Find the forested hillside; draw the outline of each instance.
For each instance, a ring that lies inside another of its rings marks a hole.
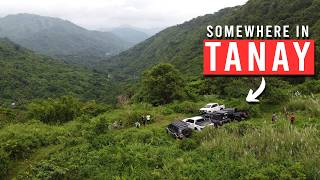
[[[175,65],[186,75],[196,76],[202,74],[202,57],[203,39],[206,39],[206,25],[237,25],[241,24],[264,25],[270,24],[287,25],[293,26],[299,24],[305,24],[310,26],[312,38],[316,40],[317,47],[316,48],[317,60],[319,63],[320,27],[320,0],[269,0],[252,0],[242,6],[224,9],[216,13],[203,16],[173,27],[168,28],[159,33],[146,41],[138,45],[131,49],[100,63],[97,68],[101,70],[123,75],[129,78],[133,78],[133,75],[139,75],[144,69],[160,62],[167,62]]]
[[[16,15],[10,15],[0,19],[0,37],[6,37],[18,44],[35,51],[46,55],[58,57],[69,56],[74,57],[69,61],[76,63],[79,61],[83,64],[81,61],[91,62],[97,59],[94,57],[104,57],[116,54],[128,48],[131,44],[109,32],[90,31],[67,21],[61,19],[28,14],[18,14]],[[66,58],[64,59],[68,61],[70,59]],[[87,58],[82,58],[83,55]]]
[[[20,104],[28,100],[37,98],[56,97],[64,95],[71,95],[85,99],[94,99],[100,101],[106,101],[110,102],[114,97],[115,90],[110,91],[113,84],[108,78],[108,74],[100,74],[81,68],[71,66],[66,64],[61,61],[51,59],[47,57],[34,54],[33,52],[25,49],[18,45],[13,43],[7,39],[0,39],[0,100],[1,104],[15,103]]]
[[[143,32],[136,29],[133,28],[135,27],[127,27],[123,26],[125,27],[120,27],[112,29],[111,32],[116,35],[122,39],[127,41],[128,42],[133,44],[134,45],[141,42],[145,40],[149,37],[149,35]]]

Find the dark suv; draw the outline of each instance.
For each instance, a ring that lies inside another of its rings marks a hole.
[[[192,129],[189,128],[187,123],[182,121],[177,121],[175,122],[174,122],[168,125],[166,129],[167,133],[172,135],[174,138],[178,138],[181,139],[185,137],[187,138],[191,136],[192,134]]]

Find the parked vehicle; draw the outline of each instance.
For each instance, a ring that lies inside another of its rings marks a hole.
[[[204,116],[205,119],[209,120],[216,126],[220,126],[226,123],[228,123],[232,121],[228,113],[228,112],[221,110],[223,111],[218,111],[211,113],[206,113]]]
[[[230,118],[234,120],[240,121],[248,118],[248,113],[244,111],[240,111],[236,108],[226,108],[222,111],[224,111],[228,112]]]
[[[195,116],[197,117],[193,117],[182,120],[184,122],[188,123],[188,127],[195,130],[200,131],[207,126],[211,126],[213,125],[211,121],[204,118],[205,117],[199,116]]]
[[[200,114],[210,113],[218,111],[224,109],[225,107],[224,105],[220,105],[217,103],[210,103],[208,104],[199,110],[200,112]]]
[[[186,138],[190,137],[192,134],[192,129],[189,128],[188,123],[181,121],[177,121],[168,125],[166,129],[167,133],[172,135],[175,138],[180,138],[178,139]]]

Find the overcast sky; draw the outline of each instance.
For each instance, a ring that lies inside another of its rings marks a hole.
[[[152,0],[0,0],[0,16],[2,17],[10,14],[25,13],[29,13],[47,16],[57,17],[71,21],[81,26],[91,29],[111,28],[123,25],[129,25],[144,28],[152,28],[165,27],[182,23],[195,17],[215,12],[225,7],[230,7],[243,4],[248,0],[156,0],[158,1]]]

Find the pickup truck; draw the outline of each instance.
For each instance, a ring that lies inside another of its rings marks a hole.
[[[199,110],[200,112],[200,114],[212,113],[218,111],[222,110],[226,107],[224,105],[220,105],[217,103],[210,103],[208,104]]]

